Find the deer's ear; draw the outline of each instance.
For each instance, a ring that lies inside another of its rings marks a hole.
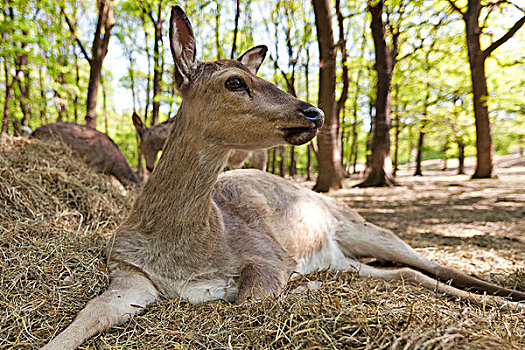
[[[135,111],[132,116],[132,120],[137,133],[140,136],[138,137],[142,137],[142,135],[146,128],[145,127],[141,119]]]
[[[245,52],[242,56],[237,59],[242,63],[249,69],[252,74],[256,74],[258,70],[265,58],[268,48],[264,45],[261,45],[254,47]]]
[[[196,50],[195,39],[191,24],[184,11],[179,5],[172,7],[171,12],[169,36],[170,38],[170,45],[173,58],[175,65],[175,82],[179,90],[189,82],[189,78],[196,62],[195,58]]]

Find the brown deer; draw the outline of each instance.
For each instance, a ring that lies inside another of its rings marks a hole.
[[[72,323],[43,349],[73,349],[89,337],[127,320],[161,297],[189,299],[193,304],[219,298],[238,303],[279,293],[293,273],[306,273],[324,269],[345,269],[355,271],[361,276],[410,281],[441,293],[463,298],[477,304],[500,304],[503,298],[475,294],[455,288],[428,275],[466,287],[470,287],[519,300],[525,299],[525,293],[505,288],[470,276],[455,269],[441,266],[425,259],[391,232],[366,222],[360,215],[334,199],[314,192],[274,175],[256,170],[237,170],[221,173],[231,149],[261,149],[285,143],[295,145],[304,144],[313,138],[324,121],[320,110],[295,98],[255,75],[267,52],[266,46],[257,46],[247,51],[238,61],[228,60],[201,62],[195,60],[195,41],[191,25],[182,9],[178,6],[171,9],[170,34],[171,49],[175,65],[175,82],[183,101],[159,162],[133,207],[127,219],[116,231],[108,243],[107,252],[111,282],[106,292],[89,302]],[[409,266],[404,268],[385,269],[369,266],[359,261],[359,257],[372,257]],[[519,306],[517,302],[508,302],[510,306]]]
[[[132,120],[139,138],[139,148],[145,159],[146,167],[149,172],[153,171],[157,159],[157,155],[163,148],[171,127],[175,118],[169,119],[166,121],[148,128],[144,124],[139,116],[133,112]],[[242,168],[248,158],[251,158],[252,167],[264,171],[266,170],[267,156],[266,150],[232,150],[229,155],[226,167],[233,169],[237,169]]]
[[[123,185],[132,186],[136,186],[140,185],[140,180],[134,172],[118,147],[109,136],[90,127],[85,125],[79,125],[74,123],[59,122],[45,125],[36,129],[30,136],[43,140],[54,138],[62,140],[92,168],[96,171],[112,175],[120,181]]]

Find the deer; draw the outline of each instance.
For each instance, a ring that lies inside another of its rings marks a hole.
[[[155,166],[157,159],[158,152],[162,150],[168,136],[171,127],[175,118],[171,118],[159,124],[157,124],[149,128],[145,126],[142,120],[135,111],[132,116],[132,120],[138,136],[139,142],[138,146],[140,151],[144,157],[147,169],[150,174]],[[252,167],[264,171],[266,170],[267,156],[266,150],[251,150],[231,150],[226,166],[231,169],[238,169],[243,167],[247,159],[251,158]]]
[[[120,181],[124,186],[137,187],[141,185],[141,182],[116,144],[108,135],[88,126],[74,123],[64,122],[58,122],[41,126],[31,133],[31,137],[44,140],[53,139],[57,139],[61,140],[71,148],[86,164],[97,172],[112,175]]]
[[[358,213],[335,199],[312,191],[289,180],[255,169],[243,169],[221,172],[232,149],[254,150],[282,144],[300,145],[312,140],[323,125],[324,117],[320,109],[296,98],[256,75],[268,51],[264,45],[248,49],[238,60],[196,61],[196,42],[191,24],[182,8],[174,5],[171,9],[169,34],[171,51],[175,65],[175,86],[183,99],[158,164],[137,198],[127,218],[116,230],[107,243],[107,254],[110,282],[106,291],[90,301],[69,326],[42,349],[73,349],[90,337],[128,320],[161,298],[183,298],[194,304],[218,299],[238,304],[252,302],[279,294],[290,279],[297,275],[328,269],[342,269],[356,272],[359,276],[412,282],[435,292],[467,300],[478,305],[520,307],[518,300],[525,300],[525,293],[500,286],[471,276],[457,269],[439,265],[426,259],[390,231],[365,221]],[[394,262],[404,266],[388,269],[367,265],[359,259],[367,257]],[[474,288],[494,295],[481,295],[459,288]]]

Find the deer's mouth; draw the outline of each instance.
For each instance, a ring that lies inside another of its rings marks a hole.
[[[283,135],[284,140],[288,143],[294,145],[300,145],[305,143],[309,141],[315,137],[317,133],[318,127],[292,127],[290,128],[281,128],[280,130]]]

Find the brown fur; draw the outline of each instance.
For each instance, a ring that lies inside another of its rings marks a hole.
[[[254,75],[266,52],[264,47],[252,48],[241,62],[227,61],[206,63],[194,61],[194,36],[182,8],[176,7],[172,9],[170,35],[178,85],[183,101],[159,163],[136,201],[128,218],[117,230],[108,244],[108,256],[111,281],[108,291],[90,302],[70,326],[57,336],[45,349],[71,349],[81,344],[87,337],[124,321],[163,295],[170,298],[184,297],[194,303],[220,298],[239,303],[255,298],[277,294],[294,272],[305,273],[329,268],[355,270],[362,276],[411,281],[432,290],[463,298],[480,305],[484,303],[501,304],[501,299],[469,293],[440,282],[416,270],[422,270],[444,280],[519,299],[525,299],[525,293],[503,288],[469,276],[459,271],[437,265],[425,259],[391,232],[368,223],[354,211],[331,198],[311,191],[279,177],[256,170],[238,170],[221,173],[231,149],[240,148],[250,150],[286,143],[297,145],[310,141],[322,123],[321,112],[309,104],[299,101],[270,83]],[[361,256],[393,261],[410,267],[388,270],[371,267],[360,262]],[[247,89],[226,88],[233,76],[245,82]]]
[[[175,118],[170,119],[162,123],[153,126],[149,128],[146,127],[138,115],[134,112],[132,118],[139,140],[139,149],[145,159],[147,169],[151,172],[154,168],[157,161],[158,152],[162,150],[168,136],[170,129],[174,123]],[[238,169],[243,167],[247,159],[251,159],[251,164],[253,168],[266,171],[267,155],[266,150],[253,150],[255,151],[237,149],[231,151],[225,166],[231,169]]]
[[[43,139],[57,138],[62,140],[91,167],[96,171],[112,175],[116,177],[123,185],[134,186],[140,185],[140,181],[137,176],[133,171],[126,159],[118,147],[109,136],[88,126],[72,123],[58,122],[39,127],[32,133],[32,137]]]

